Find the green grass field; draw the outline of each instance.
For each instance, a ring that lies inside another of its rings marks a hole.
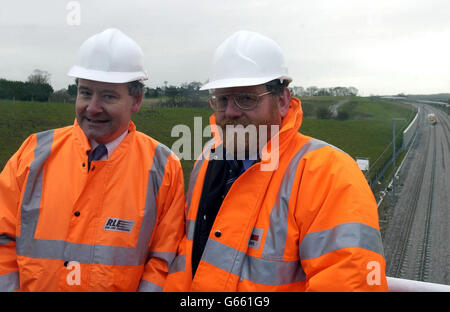
[[[392,140],[392,118],[397,117],[405,118],[406,121],[397,123],[398,134],[407,125],[414,115],[414,109],[409,105],[377,99],[373,100],[360,97],[352,97],[350,101],[341,108],[349,113],[350,119],[345,121],[316,119],[312,117],[305,117],[300,132],[325,141],[342,149],[353,157],[368,157],[372,163],[377,160]],[[42,103],[34,102],[16,102],[0,100],[0,168],[2,168],[28,135],[45,130],[65,126],[73,123],[75,116],[73,104]],[[138,130],[151,136],[169,147],[180,138],[171,136],[172,129],[175,125],[184,124],[193,130],[194,117],[201,117],[203,129],[209,124],[209,117],[212,112],[208,109],[178,108],[168,108],[154,107],[147,102],[133,118]],[[332,105],[343,98],[333,97],[316,97],[304,99],[305,105],[312,105],[319,103],[323,105]],[[190,160],[182,160],[182,164],[186,183],[187,183],[194,161]],[[379,158],[375,167],[381,166],[384,161]],[[370,172],[374,172],[377,168],[373,168]],[[389,157],[388,153],[383,157]],[[209,139],[204,138],[203,142]]]
[[[397,138],[396,143],[401,147],[401,133],[415,116],[415,109],[410,105],[378,99],[372,101],[368,98],[356,97],[352,97],[349,103],[345,104],[341,109],[350,113],[351,119],[343,121],[333,120],[323,120],[308,118],[304,119],[300,132],[317,138],[323,140],[340,148],[349,154],[354,158],[359,157],[369,158],[371,167],[368,176],[371,177],[384,163],[392,154],[391,150],[383,153],[392,141],[392,118],[405,118],[405,120],[396,122]]]

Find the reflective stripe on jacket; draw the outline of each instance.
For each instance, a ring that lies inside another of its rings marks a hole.
[[[300,101],[293,97],[288,115],[284,119],[279,135],[279,162],[276,170],[262,172],[261,167],[267,160],[254,164],[235,181],[223,202],[212,228],[198,268],[193,279],[191,263],[194,227],[202,191],[209,160],[218,141],[211,140],[206,146],[201,157],[197,161],[191,174],[186,199],[186,233],[170,271],[164,290],[171,291],[386,291],[385,263],[378,223],[377,206],[370,188],[355,161],[342,151],[324,142],[298,133],[302,118]]]
[[[168,148],[142,133],[136,131],[134,123],[130,122],[128,134],[106,161],[93,161],[89,173],[87,169],[87,152],[90,148],[88,140],[76,122],[73,126],[42,132],[29,137],[6,165],[0,176],[0,290],[47,291],[117,291],[154,291],[161,290],[180,241],[184,232],[184,195],[183,176],[179,160]]]

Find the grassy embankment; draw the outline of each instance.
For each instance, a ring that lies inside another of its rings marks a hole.
[[[323,105],[328,106],[336,103],[343,98],[335,97],[306,97],[301,100],[308,113],[304,119],[300,131],[305,134],[323,140],[340,148],[353,157],[366,157],[370,159],[372,168],[369,173],[370,176],[378,169],[389,156],[389,152],[383,153],[392,140],[392,118],[397,117],[406,118],[407,121],[397,123],[398,134],[414,116],[411,106],[395,102],[358,97],[353,97],[341,109],[348,112],[349,119],[343,121],[331,119],[316,119],[313,114],[309,113],[314,106]],[[0,168],[3,168],[7,161],[29,134],[71,124],[74,119],[74,105],[66,104],[2,101],[0,103]],[[171,132],[173,127],[180,124],[187,125],[193,134],[194,117],[202,117],[202,131],[208,124],[208,120],[211,113],[210,109],[174,108],[168,108],[152,107],[152,101],[146,101],[140,112],[132,117],[137,129],[151,136],[170,147],[180,137],[172,137]],[[186,184],[194,162],[194,160],[182,160],[182,163]],[[203,138],[204,143],[209,138]]]

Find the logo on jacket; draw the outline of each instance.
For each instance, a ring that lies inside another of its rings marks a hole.
[[[130,233],[134,225],[135,221],[126,220],[117,218],[108,218],[104,227],[104,230],[108,230],[115,231]]]
[[[260,228],[254,228],[250,236],[250,239],[248,245],[250,248],[259,249],[260,242],[262,237],[263,233],[264,230]]]

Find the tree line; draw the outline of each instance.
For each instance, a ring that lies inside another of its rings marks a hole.
[[[296,96],[356,96],[358,93],[358,89],[354,87],[339,87],[319,88],[315,86],[311,86],[306,88],[299,86],[295,86],[291,88],[292,93]]]
[[[168,85],[166,80],[163,87],[150,88],[146,87],[145,98],[161,99],[155,104],[163,107],[203,107],[207,106],[207,98],[210,93],[206,90],[201,91],[200,88],[203,84],[200,82],[196,82],[184,83],[180,86]]]
[[[27,82],[19,81],[12,81],[0,78],[0,99],[16,100],[23,101],[48,101],[50,96],[54,91],[50,83],[50,73],[43,71],[37,69],[29,76]]]
[[[18,81],[12,81],[0,78],[0,99],[4,99],[26,101],[45,101],[67,103],[74,103],[77,95],[77,85],[71,84],[66,88],[60,90],[54,91],[50,83],[50,74],[46,71],[36,69],[28,78],[26,82]],[[144,97],[150,99],[160,99],[154,102],[156,106],[171,107],[203,107],[207,106],[208,91],[200,91],[201,82],[196,82],[184,83],[179,86],[170,85],[165,81],[164,86],[153,88],[146,87]],[[313,86],[305,88],[303,87],[294,86],[289,88],[294,96],[353,96],[358,94],[358,89],[354,87],[342,87],[320,88]]]

